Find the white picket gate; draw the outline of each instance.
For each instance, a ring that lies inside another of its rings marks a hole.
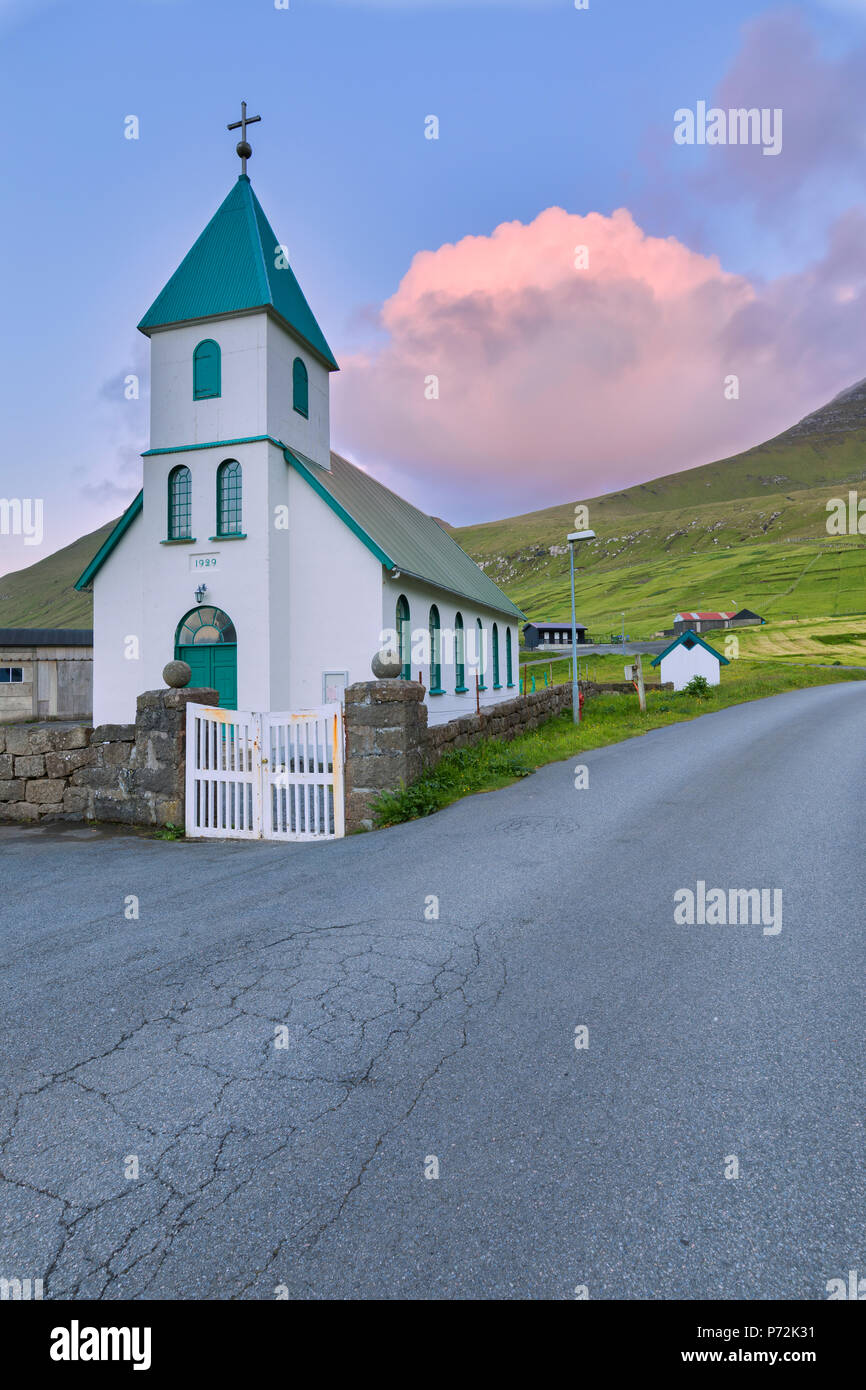
[[[186,754],[186,835],[195,838],[259,838],[289,840],[339,839],[345,832],[344,812],[342,708],[336,703],[312,711],[272,713],[227,710],[190,703],[187,707]]]

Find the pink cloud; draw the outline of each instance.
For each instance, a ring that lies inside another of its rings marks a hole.
[[[414,482],[432,508],[440,498],[452,498],[451,515],[491,517],[602,492],[738,451],[784,428],[862,373],[866,354],[866,227],[861,214],[850,214],[837,226],[824,261],[803,273],[763,287],[724,270],[716,257],[697,254],[675,239],[646,236],[627,210],[580,216],[550,207],[529,224],[506,223],[491,233],[419,253],[380,316],[388,340],[374,351],[345,360],[335,391],[335,432],[357,458],[398,489]],[[740,400],[726,400],[723,383],[731,373],[740,377]],[[589,268],[575,269],[575,247],[588,247]],[[425,381],[439,378],[439,399],[425,399]]]

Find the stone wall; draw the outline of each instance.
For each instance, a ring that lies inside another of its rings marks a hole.
[[[477,713],[468,714],[450,722],[425,729],[424,744],[424,764],[431,767],[448,751],[474,744],[491,737],[508,741],[522,733],[532,730],[572,705],[572,690],[570,684],[558,684],[490,706]]]
[[[434,766],[445,752],[493,737],[507,740],[536,727],[571,704],[571,685],[557,685],[487,707],[478,714],[471,713],[445,724],[428,727],[423,687],[418,682],[395,680],[362,682],[348,687],[345,698],[346,743],[346,831],[372,828],[372,803],[382,790],[394,790],[415,780],[426,767]]]
[[[138,697],[135,725],[96,726],[52,722],[0,726],[0,821],[34,822],[73,820],[99,821],[148,826],[184,825],[186,707],[189,702],[217,705],[218,693],[210,688],[148,691]]]

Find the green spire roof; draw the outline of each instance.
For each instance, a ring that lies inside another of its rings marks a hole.
[[[160,327],[252,309],[271,309],[331,370],[339,367],[290,267],[277,269],[278,241],[246,175],[241,176],[139,324],[139,329],[146,334]]]

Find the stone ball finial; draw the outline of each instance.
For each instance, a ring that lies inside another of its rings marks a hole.
[[[180,660],[172,660],[164,667],[162,675],[167,686],[171,688],[183,688],[189,685],[192,674],[191,668],[187,662]]]
[[[402,663],[398,653],[392,649],[384,649],[376,652],[373,657],[371,664],[372,672],[377,679],[395,679],[400,676],[402,669]]]

